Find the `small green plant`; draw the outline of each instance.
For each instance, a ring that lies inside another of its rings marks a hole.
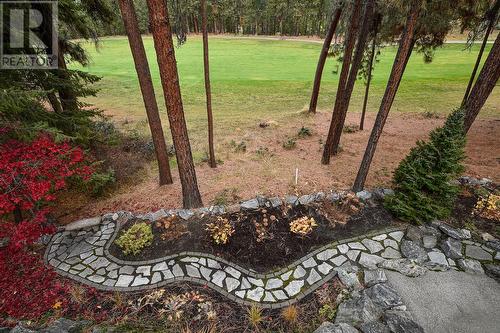
[[[460,108],[449,116],[444,126],[431,132],[429,142],[419,141],[395,171],[393,179],[395,194],[390,196],[386,196],[385,205],[391,212],[401,219],[410,222],[421,223],[448,217],[451,211],[459,190],[458,186],[453,182],[463,171],[462,161],[465,157],[464,149],[465,147],[464,114]]]
[[[312,136],[312,130],[307,127],[302,126],[298,133],[298,135],[297,133],[298,138],[303,138]]]
[[[115,173],[113,169],[109,169],[107,172],[94,173],[86,183],[86,187],[90,190],[90,194],[94,197],[100,196],[104,194],[108,188],[114,184],[116,180]]]
[[[257,156],[262,158],[267,157],[273,156],[273,155],[267,147],[259,147],[256,151]]]
[[[437,119],[439,118],[439,114],[437,112],[433,111],[426,111],[423,113],[423,117],[427,119]]]
[[[238,143],[236,141],[232,140],[231,139],[230,146],[236,154],[237,153],[242,152],[246,152],[247,147],[245,142],[243,141],[242,141]]]
[[[292,150],[293,149],[296,147],[296,140],[293,138],[289,138],[285,141],[284,141],[282,145],[284,149],[288,150]]]
[[[212,201],[213,205],[223,206],[227,206],[227,205],[238,201],[241,199],[238,195],[238,189],[236,188],[226,188],[221,191],[221,192],[217,193],[215,197]]]
[[[135,255],[139,254],[142,250],[144,248],[151,245],[153,240],[153,236],[152,229],[151,225],[145,222],[141,222],[136,224],[135,224],[127,230],[122,233],[122,234],[115,242],[122,250],[125,255],[131,254]]]
[[[330,321],[334,320],[335,316],[336,316],[337,308],[334,307],[329,304],[324,304],[319,310],[319,315],[322,319]]]
[[[352,125],[345,125],[343,128],[343,132],[346,133],[354,133],[359,131],[359,127],[358,125],[354,125],[350,124]]]

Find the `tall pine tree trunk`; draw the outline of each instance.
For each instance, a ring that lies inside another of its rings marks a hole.
[[[352,55],[353,50],[356,42],[361,13],[361,0],[355,0],[353,7],[346,39],[344,43],[344,51],[342,67],[338,85],[337,93],[330,126],[322,157],[322,164],[329,164],[332,153],[334,136],[334,132],[340,121],[340,114],[346,86],[347,84]]]
[[[184,114],[179,79],[178,75],[171,29],[166,1],[162,0],[147,0],[150,24],[154,42],[167,111],[174,145],[176,154],[183,195],[183,204],[184,208],[191,208],[200,207],[202,204],[201,196],[198,187],[196,175]]]
[[[166,145],[157,103],[146,54],[140,33],[135,9],[132,0],[120,0],[119,4],[125,28],[128,38],[142,94],[151,133],[159,168],[159,181],[160,185],[173,184]]]
[[[466,103],[474,82],[475,77],[481,61],[489,36],[495,24],[498,12],[500,8],[500,0],[497,0],[495,4],[487,14],[489,18],[488,26],[479,52],[477,57],[476,62],[474,67],[462,102],[463,107]]]
[[[490,95],[498,80],[500,75],[500,34],[497,36],[492,48],[486,60],[475,84],[465,104],[465,129],[467,133],[479,112],[485,103],[489,95]]]
[[[363,24],[359,34],[359,36],[349,75],[340,110],[338,114],[340,119],[333,136],[333,146],[332,150],[333,154],[337,154],[339,150],[340,140],[342,134],[349,105],[353,90],[357,77],[358,71],[362,61],[369,33],[373,20],[374,0],[367,0],[365,7],[363,18]]]
[[[366,112],[369,93],[371,83],[373,66],[373,62],[375,57],[376,45],[376,39],[378,31],[378,21],[375,26],[370,56],[369,62],[367,82],[366,85],[362,111],[359,128],[360,130],[364,130],[364,123]]]
[[[337,8],[334,13],[329,29],[325,38],[318,62],[314,80],[313,89],[311,97],[309,109],[308,113],[316,113],[317,104],[320,88],[322,75],[324,67],[330,46],[340,18],[342,9],[341,8]]]
[[[72,112],[78,109],[77,99],[75,94],[70,88],[66,87],[59,87],[58,90],[61,105],[64,112]],[[67,67],[64,56],[64,48],[63,44],[59,41],[58,54],[58,76],[65,81],[69,80],[69,76]]]
[[[48,100],[52,107],[54,112],[59,114],[63,112],[63,110],[60,102],[59,101],[59,100],[54,92],[49,92],[47,95]]]
[[[206,101],[207,106],[208,126],[208,134],[209,156],[209,163],[211,168],[216,168],[216,164],[214,148],[213,131],[213,120],[211,98],[210,72],[209,67],[209,52],[208,43],[207,20],[207,7],[206,0],[201,0],[202,22],[203,43],[204,57],[204,71],[205,79]]]
[[[359,191],[363,189],[366,180],[370,165],[374,155],[378,141],[380,137],[393,102],[414,44],[414,34],[415,28],[422,4],[422,0],[412,0],[410,12],[407,18],[406,25],[400,41],[398,50],[389,79],[374,126],[371,133],[364,156],[353,187],[353,191]]]

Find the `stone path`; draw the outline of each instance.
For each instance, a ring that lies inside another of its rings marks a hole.
[[[140,262],[124,261],[112,256],[108,250],[118,232],[118,221],[126,221],[133,216],[127,213],[103,216],[102,224],[87,229],[60,232],[53,236],[46,253],[46,260],[58,273],[102,290],[130,291],[154,288],[177,281],[191,281],[208,286],[235,301],[247,304],[258,302],[265,307],[282,307],[298,301],[338,274],[335,269],[347,263],[359,264],[365,267],[374,267],[385,258],[399,257],[397,250],[404,234],[401,230],[392,229],[382,234],[376,234],[358,241],[346,240],[341,244],[336,243],[325,246],[315,251],[286,267],[274,272],[263,274],[238,266],[223,259],[206,253],[184,252],[155,260]]]
[[[451,332],[456,333],[467,333],[472,332],[493,333],[499,332],[500,326],[500,284],[484,275],[470,274],[451,270],[446,272],[429,272],[423,276],[415,278],[409,278],[395,272],[387,272],[388,283],[392,286],[405,301],[409,311],[413,314],[414,319],[426,332],[439,333]]]
[[[53,236],[46,251],[45,260],[60,274],[102,290],[131,291],[155,288],[178,281],[189,281],[208,286],[240,304],[260,303],[262,307],[273,308],[284,307],[300,300],[337,275],[342,279],[346,267],[355,266],[367,269],[383,268],[397,271],[408,276],[419,276],[430,270],[442,271],[452,269],[483,274],[483,268],[498,273],[500,254],[499,242],[490,242],[486,245],[471,241],[469,232],[462,229],[455,229],[443,224],[421,227],[410,227],[406,232],[394,228],[352,239],[333,243],[316,250],[288,266],[273,272],[261,274],[207,253],[184,252],[148,261],[125,261],[114,257],[107,251],[120,230],[119,226],[136,217],[126,212],[103,215],[100,224],[83,229],[61,231]]]

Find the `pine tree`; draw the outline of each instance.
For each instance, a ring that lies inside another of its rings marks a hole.
[[[463,109],[459,109],[449,116],[444,126],[431,132],[429,142],[419,141],[394,172],[394,195],[386,197],[386,207],[399,218],[406,221],[418,223],[428,222],[437,219],[446,218],[452,210],[459,188],[454,182],[464,169],[461,163],[465,157],[465,145],[464,116]]]
[[[308,113],[316,113],[317,104],[321,83],[322,75],[329,49],[341,15],[342,9],[341,7],[336,8],[326,36],[323,45],[318,62],[313,85],[313,89],[311,97],[309,109]]]
[[[405,69],[413,49],[415,41],[414,36],[415,29],[421,8],[422,4],[422,0],[412,0],[410,11],[407,18],[405,29],[402,34],[399,46],[387,85],[374,126],[371,133],[364,156],[353,186],[353,190],[357,192],[363,189],[372,159],[374,155],[378,141],[381,135],[391,107],[395,97]]]
[[[496,39],[485,62],[476,82],[468,97],[464,107],[466,112],[465,119],[465,131],[468,132],[478,114],[498,81],[500,74],[500,33]]]
[[[159,185],[173,184],[169,162],[167,149],[157,104],[149,66],[146,54],[140,33],[134,6],[132,0],[120,0],[119,3],[133,58],[145,107],[159,168]]]
[[[178,74],[173,41],[166,1],[162,0],[147,0],[151,30],[153,37],[164,95],[172,136],[176,154],[178,167],[182,188],[184,208],[194,208],[202,206],[201,196],[198,187],[196,175],[184,114]]]
[[[208,135],[209,157],[209,164],[211,168],[216,168],[216,162],[214,149],[213,128],[213,117],[212,113],[211,92],[210,78],[209,59],[208,37],[207,22],[207,7],[206,0],[201,0],[202,21],[203,41],[204,67],[205,84],[206,96],[207,112],[208,124]]]

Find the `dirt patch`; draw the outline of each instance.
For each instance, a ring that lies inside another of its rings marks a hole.
[[[234,229],[234,233],[226,245],[216,245],[207,231],[207,224],[215,222],[216,217],[211,216],[185,221],[178,219],[170,222],[176,228],[166,233],[163,222],[153,223],[154,240],[152,245],[146,248],[138,255],[131,255],[125,256],[117,245],[112,244],[110,248],[111,254],[121,259],[136,261],[148,260],[186,251],[192,251],[210,253],[216,255],[247,268],[251,268],[260,272],[264,272],[283,267],[309,253],[314,249],[334,241],[362,235],[370,231],[382,229],[397,223],[389,213],[379,206],[367,207],[363,208],[344,222],[337,221],[324,212],[336,209],[334,204],[325,202],[320,204],[290,208],[263,209],[256,211],[228,214],[221,216],[228,221]],[[313,217],[317,225],[309,235],[302,236],[290,232],[290,222],[302,217]],[[138,221],[129,221],[123,230],[127,229]]]
[[[244,129],[237,128],[229,135],[216,139],[216,157],[224,162],[215,169],[211,169],[204,162],[197,165],[197,177],[204,204],[209,206],[225,191],[230,191],[234,197],[247,199],[259,194],[268,196],[325,191],[348,188],[352,185],[361,161],[375,116],[371,112],[367,116],[365,130],[352,133],[344,133],[341,142],[343,151],[326,167],[320,163],[322,148],[331,118],[331,112],[321,112],[312,117],[297,115],[283,119],[276,119],[271,127],[261,128],[258,124],[274,119],[263,119]],[[159,187],[156,166],[152,163],[144,170],[145,176],[138,177],[123,185],[110,196],[98,200],[81,196],[76,200],[59,204],[56,214],[64,224],[80,218],[98,215],[119,210],[138,212],[149,212],[162,208],[169,209],[182,207],[180,180],[173,166],[174,185]],[[417,141],[427,139],[430,131],[444,123],[444,118],[427,118],[419,114],[405,114],[395,113],[390,115],[379,143],[366,184],[368,188],[391,185],[392,172]],[[488,177],[496,181],[500,181],[500,128],[500,119],[478,118],[469,133],[466,150],[467,155],[465,174],[478,177]],[[288,138],[295,137],[303,126],[310,129],[312,135],[301,139],[297,138],[295,148],[290,150],[284,149],[283,144]],[[360,115],[356,113],[349,113],[345,124],[358,124]],[[231,145],[232,140],[237,143],[245,142],[246,150],[237,152]],[[193,142],[193,152],[203,151],[205,142]],[[298,168],[298,180],[295,184],[295,173]],[[128,169],[126,165],[123,170],[126,174]]]

